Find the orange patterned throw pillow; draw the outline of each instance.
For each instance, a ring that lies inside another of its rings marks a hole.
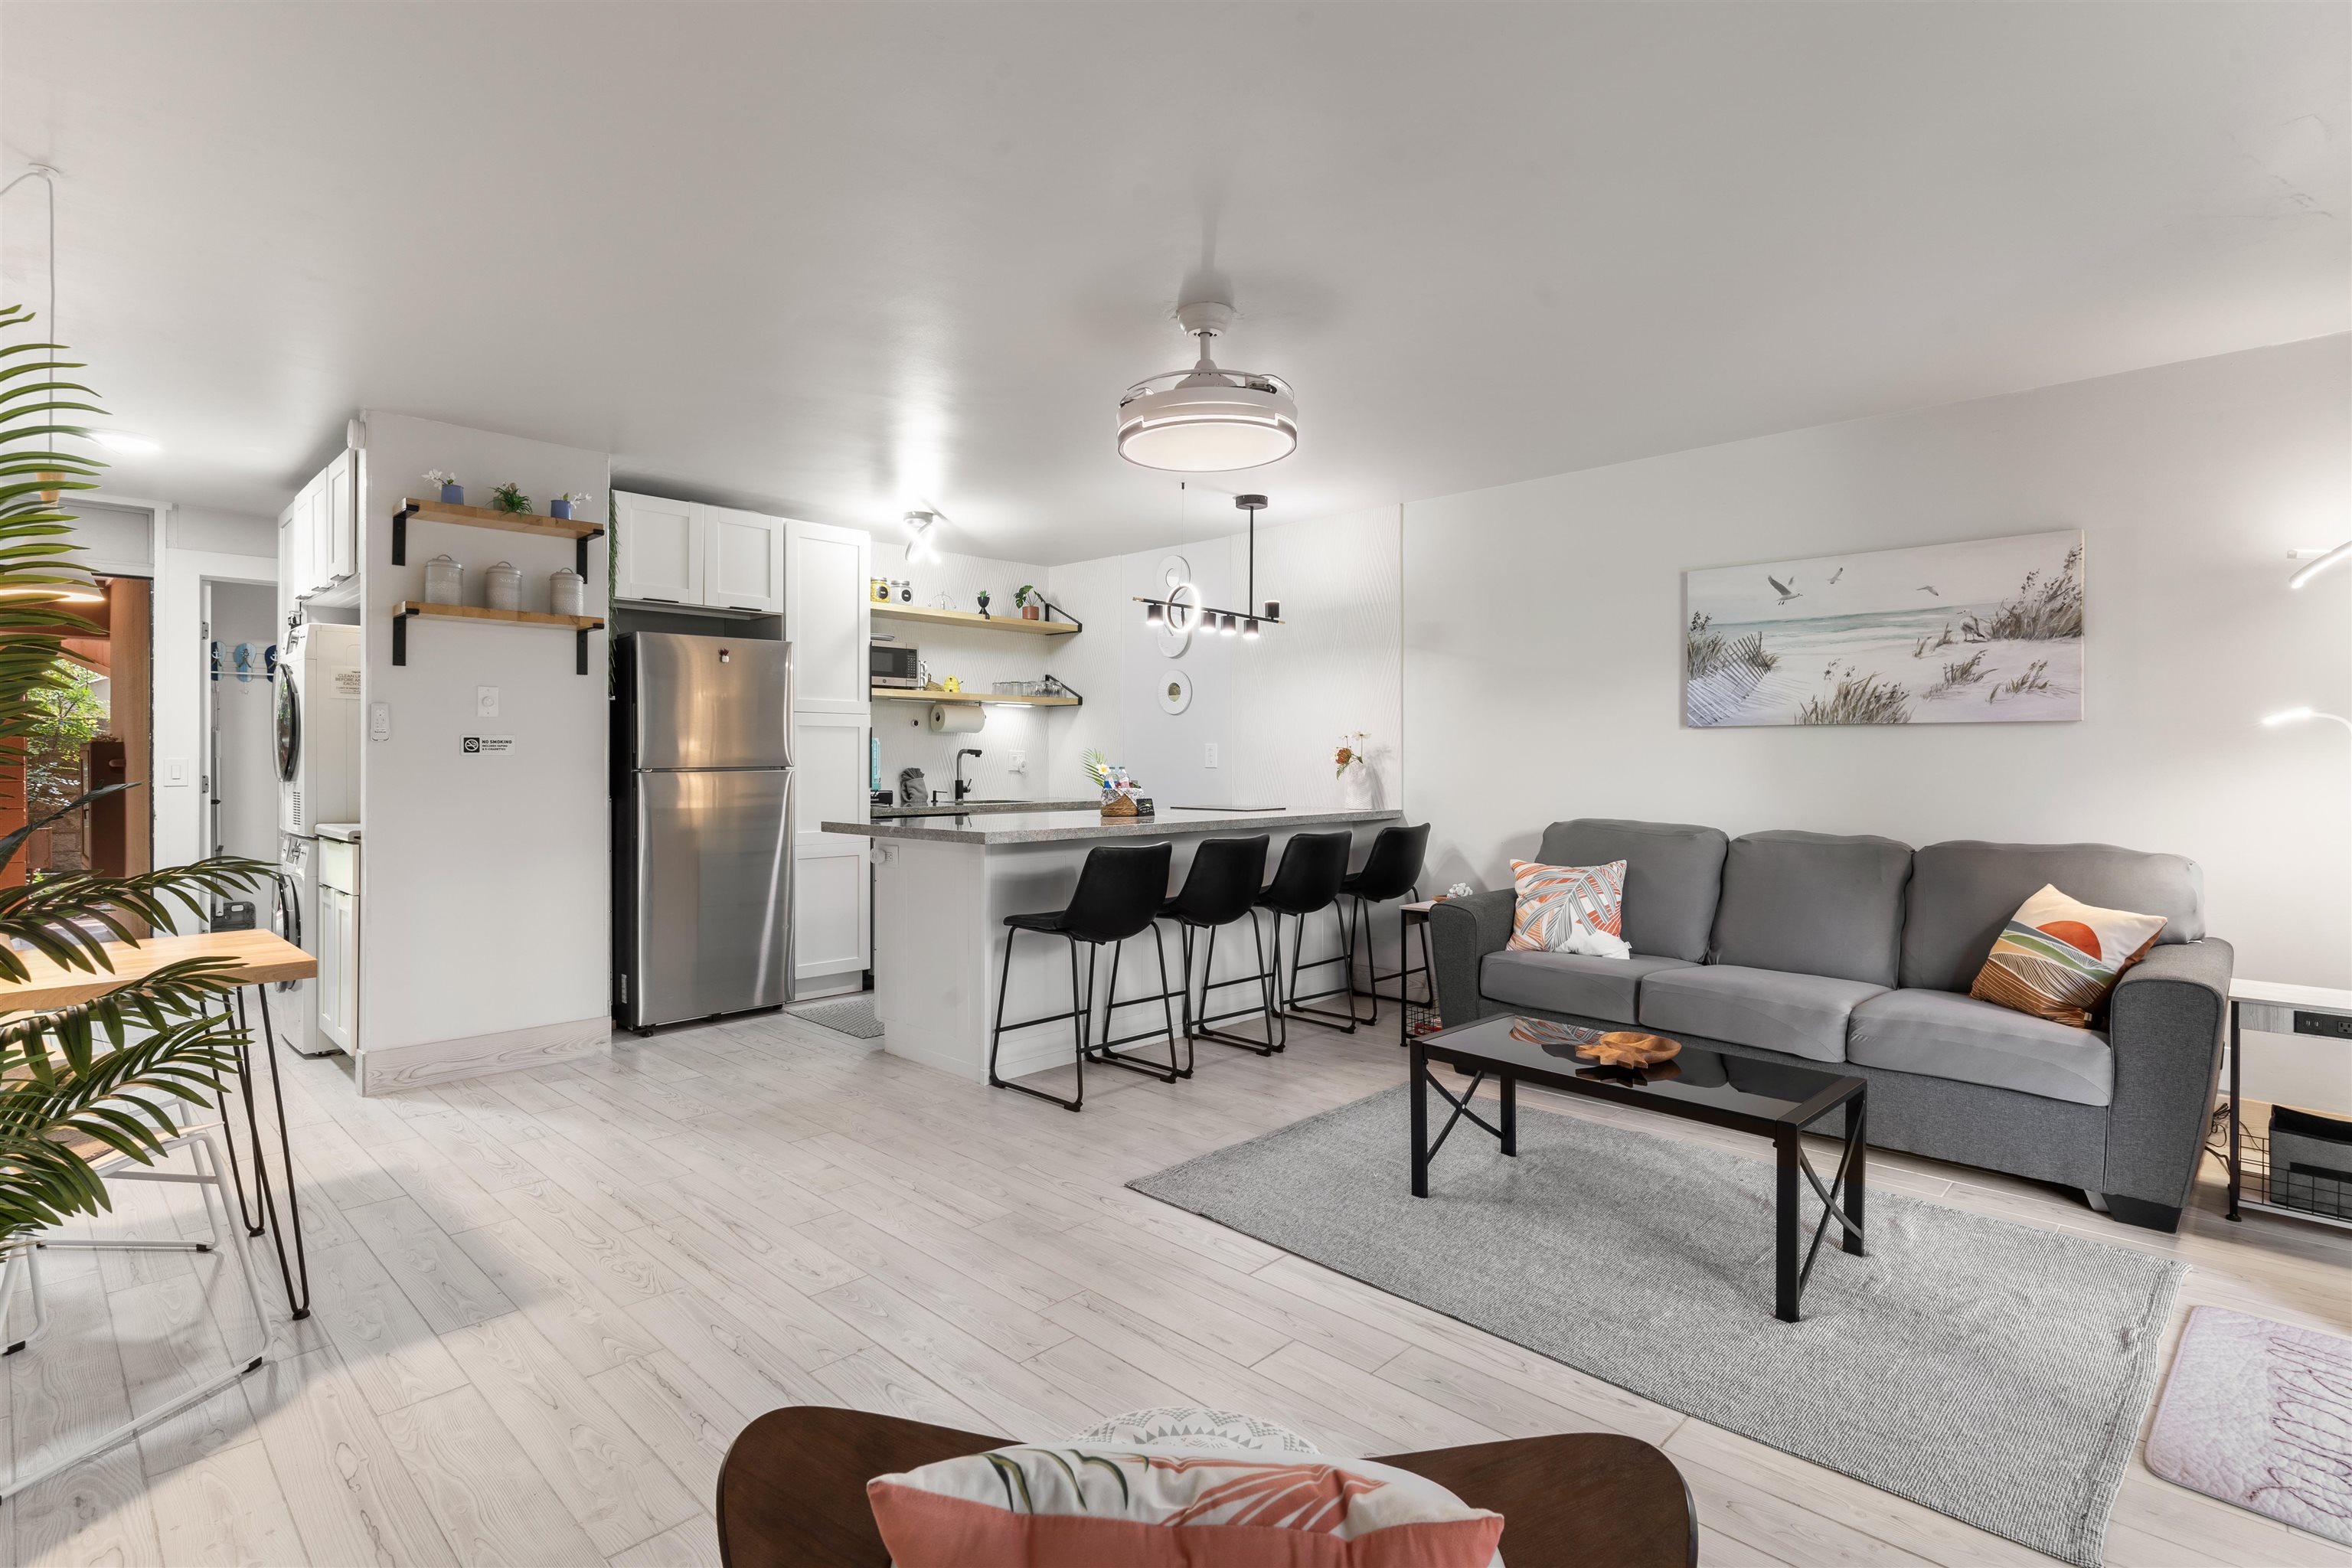
[[[1622,939],[1622,904],[1627,862],[1621,860],[1595,867],[1563,867],[1516,860],[1511,863],[1517,898],[1508,948],[1570,952],[1620,958],[1630,956],[1630,947]]]
[[[2077,1028],[2086,1028],[2105,1007],[2125,971],[2143,958],[2167,923],[2166,918],[2088,906],[2047,885],[2028,899],[2005,926],[1970,989],[1970,996]]]
[[[867,1484],[877,1526],[899,1568],[1491,1568],[1505,1522],[1499,1514],[1467,1507],[1444,1488],[1414,1474],[1369,1461],[1220,1450],[1076,1445],[1012,1447],[877,1478]]]

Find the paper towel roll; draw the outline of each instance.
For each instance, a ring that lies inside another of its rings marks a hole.
[[[929,729],[932,733],[962,734],[979,731],[983,726],[984,711],[979,704],[970,703],[948,704],[933,704],[929,710]]]

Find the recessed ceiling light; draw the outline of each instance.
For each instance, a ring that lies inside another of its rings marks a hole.
[[[163,448],[161,443],[151,437],[132,432],[109,429],[93,433],[93,439],[110,449],[127,456],[142,457],[159,454]]]
[[[1297,446],[1297,411],[1289,385],[1272,374],[1223,371],[1210,358],[1210,340],[1223,333],[1234,316],[1233,305],[1221,301],[1197,301],[1179,306],[1178,317],[1185,331],[1200,341],[1200,358],[1192,371],[1168,373],[1136,384],[1120,398],[1118,447],[1122,457],[1145,468],[1190,472],[1227,471],[1258,467],[1288,456]]]

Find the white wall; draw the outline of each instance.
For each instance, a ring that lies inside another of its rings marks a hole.
[[[934,735],[928,730],[928,705],[886,700],[871,704],[872,721],[880,745],[882,787],[896,791],[901,768],[921,767],[929,787],[950,798],[957,750],[968,746],[982,749],[982,757],[966,760],[964,776],[974,784],[972,799],[1072,799],[1081,795],[1072,776],[1056,775],[1048,768],[1047,710],[985,707],[983,731],[971,735]],[[956,675],[968,691],[987,691],[994,680],[1042,679],[1057,639],[1013,633],[876,619],[870,630],[919,647],[938,679]],[[919,607],[935,607],[944,593],[950,609],[976,612],[978,592],[989,592],[992,616],[1019,618],[1013,595],[1024,584],[1045,590],[1049,572],[1041,565],[952,553],[909,566],[904,542],[876,539],[872,548],[873,575],[910,581]],[[1015,752],[1022,756],[1023,772],[1013,772]]]
[[[2103,841],[2191,856],[2205,868],[2211,931],[2236,943],[2242,974],[2332,986],[2352,985],[2352,749],[2334,724],[2265,731],[2259,715],[2298,704],[2352,713],[2352,572],[2289,594],[2287,550],[2343,541],[2352,469],[2352,338],[2337,336],[1891,417],[1781,435],[1423,502],[1404,508],[1404,737],[1412,807],[1433,822],[1436,878],[1498,886],[1551,819],[1596,816],[1888,835],[1917,845],[1945,838]],[[1699,731],[1680,724],[1681,574],[1696,567],[2061,529],[2087,534],[2086,715],[2081,723]]]
[[[1341,517],[1258,529],[1255,597],[1281,599],[1285,622],[1253,640],[1196,632],[1181,657],[1168,658],[1132,596],[1162,595],[1159,564],[1171,552],[1183,555],[1208,604],[1238,608],[1248,593],[1245,537],[1200,541],[1053,568],[1052,596],[1087,624],[1088,633],[1055,646],[1054,670],[1087,695],[1088,706],[1054,721],[1054,776],[1080,783],[1076,758],[1087,748],[1100,749],[1129,767],[1148,794],[1161,805],[1328,807],[1340,804],[1332,755],[1341,731],[1365,731],[1385,805],[1401,801],[1397,741],[1401,731],[1399,514],[1393,507]],[[1174,669],[1192,680],[1191,704],[1181,716],[1161,711],[1158,690]],[[1219,747],[1219,766],[1206,766],[1203,747]]]
[[[391,704],[392,738],[363,747],[361,1010],[362,1049],[374,1050],[599,1018],[609,1014],[610,893],[606,754],[609,679],[604,634],[591,635],[588,675],[575,675],[572,634],[509,625],[425,620],[411,625],[405,667],[391,665],[391,605],[423,595],[423,563],[444,551],[466,564],[469,603],[480,603],[482,568],[505,559],[523,570],[522,608],[547,610],[549,574],[573,562],[570,542],[412,521],[404,568],[389,564],[389,518],[427,468],[455,469],[479,499],[499,481],[515,481],[537,502],[566,490],[593,492],[601,507],[609,489],[606,455],[369,410],[360,520],[366,701]],[[586,600],[593,607],[610,601],[604,552],[592,546]],[[465,755],[466,735],[512,736],[516,747],[505,755]],[[501,715],[476,718],[477,686],[500,688]]]

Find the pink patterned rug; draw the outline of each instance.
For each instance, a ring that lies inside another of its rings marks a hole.
[[[2199,1307],[2189,1315],[2147,1447],[2147,1461],[2153,1473],[2184,1487],[2352,1546],[2352,1339],[2294,1327],[2221,1308]]]

